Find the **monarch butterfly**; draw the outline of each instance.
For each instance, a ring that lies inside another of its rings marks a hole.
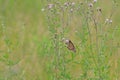
[[[65,40],[65,44],[66,44],[68,49],[74,52],[76,52],[75,46],[74,45],[71,40],[67,39]]]

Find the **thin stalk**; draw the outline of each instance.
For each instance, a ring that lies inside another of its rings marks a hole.
[[[97,23],[95,20],[94,16],[92,16],[92,18],[94,22],[96,35],[96,48],[98,55],[98,60],[100,60],[100,54],[98,42],[98,31],[97,26],[98,28]],[[100,78],[101,80],[101,70],[99,68],[100,64],[101,66],[100,61],[98,61],[98,69]]]

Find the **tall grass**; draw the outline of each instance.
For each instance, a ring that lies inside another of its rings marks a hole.
[[[114,35],[116,26],[115,28],[113,25],[112,16],[113,16],[116,9],[117,4],[114,0],[112,5],[110,13],[106,13],[110,16],[105,17],[104,12],[104,8],[102,8],[98,5],[99,3],[100,2],[92,1],[87,1],[87,0],[82,2],[78,1],[74,2],[70,1],[62,2],[57,1],[49,2],[45,9],[44,9],[46,14],[47,20],[48,25],[51,36],[51,41],[53,41],[53,47],[51,50],[55,51],[53,53],[53,57],[54,57],[52,61],[53,65],[50,66],[54,67],[51,70],[53,74],[51,74],[52,78],[52,80],[98,80],[109,80],[118,79],[118,76],[114,78],[110,76],[115,74],[118,75],[120,73],[112,72],[113,64],[111,63],[111,59],[115,54],[119,54],[116,51],[117,48],[114,43],[116,41]],[[76,54],[70,52],[66,50],[64,44],[61,42],[62,38],[67,37],[71,38],[72,34],[73,35],[79,40],[75,40],[76,44],[77,52]],[[73,66],[71,66],[76,64],[77,68]],[[72,30],[71,28],[70,26],[72,26]],[[68,58],[72,57],[72,59]],[[77,71],[74,70],[77,69]]]

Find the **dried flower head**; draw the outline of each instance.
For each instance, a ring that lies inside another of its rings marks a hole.
[[[42,7],[41,11],[45,11],[44,7],[43,9]]]
[[[99,8],[98,6],[97,11],[101,12],[102,11],[100,7]]]
[[[75,4],[75,2],[72,2],[71,5],[74,6]]]
[[[91,3],[88,4],[89,7],[93,7],[93,4]]]
[[[93,0],[94,3],[98,2],[96,1],[98,0]]]
[[[64,5],[64,6],[68,7],[70,3],[69,2],[65,2]]]
[[[69,40],[67,38],[65,41],[65,44],[69,44]]]
[[[71,7],[70,12],[73,12],[73,8],[72,9]]]
[[[106,23],[110,21],[109,20],[108,17],[105,21]]]
[[[109,23],[112,23],[112,20],[109,20]]]
[[[105,23],[112,23],[112,20],[107,18],[105,21]]]
[[[52,7],[55,5],[51,4],[48,4],[48,9],[54,8]]]

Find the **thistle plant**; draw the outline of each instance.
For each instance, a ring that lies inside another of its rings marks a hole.
[[[111,7],[112,9],[110,14],[107,19],[104,14],[104,8],[102,8],[98,5],[99,1],[95,0],[86,0],[82,2],[78,1],[73,2],[71,1],[63,2],[58,1],[48,2],[48,3],[44,9],[42,9],[46,14],[46,18],[48,25],[52,43],[54,52],[52,53],[53,55],[52,61],[53,65],[50,65],[54,67],[50,70],[54,72],[52,79],[57,80],[104,80],[112,80],[110,76],[111,74],[111,67],[110,58],[112,57],[115,50],[112,49],[113,45],[114,44],[108,45],[108,43],[113,43],[114,36],[113,22],[112,18],[114,11],[116,7],[116,1],[113,1],[113,5]],[[74,55],[72,52],[67,51],[67,50],[64,43],[61,42],[61,39],[70,36],[68,37],[72,37],[69,35],[73,35],[75,36],[77,40],[75,40],[76,53],[75,56],[71,56],[74,57],[70,60],[69,61],[70,55],[70,54]],[[81,71],[76,71],[77,74],[73,73],[75,68],[73,66],[72,69],[74,70],[70,70],[71,66],[70,68],[71,65],[75,65],[80,67],[76,69]],[[74,23],[74,27],[73,25]],[[71,29],[72,27],[72,31]]]

